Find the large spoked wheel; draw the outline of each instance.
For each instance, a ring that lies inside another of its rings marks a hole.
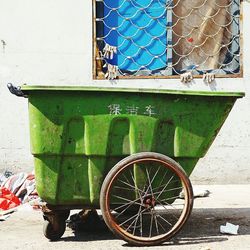
[[[158,245],[168,240],[172,237],[181,229],[188,218],[191,212],[193,204],[193,193],[191,184],[189,179],[180,165],[170,158],[158,153],[146,152],[132,155],[124,159],[114,166],[108,174],[105,179],[102,186],[100,198],[100,205],[104,220],[111,231],[116,235],[133,245],[145,246]],[[179,196],[180,192],[184,192],[184,198],[180,200]]]

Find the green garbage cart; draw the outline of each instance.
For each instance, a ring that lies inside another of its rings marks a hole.
[[[237,98],[242,97],[245,93],[180,91],[153,89],[131,89],[117,88],[38,86],[24,85],[18,88],[8,84],[10,91],[16,95],[28,97],[30,126],[31,148],[35,163],[36,185],[39,196],[47,203],[44,209],[44,235],[51,240],[57,240],[62,236],[65,230],[65,222],[71,209],[101,209],[102,215],[107,225],[113,233],[131,244],[148,246],[158,244],[170,239],[181,229],[191,213],[193,202],[192,186],[188,177],[192,172],[199,159],[206,153],[233,106]]]

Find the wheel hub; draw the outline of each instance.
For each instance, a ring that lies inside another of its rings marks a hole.
[[[156,203],[155,198],[151,195],[146,195],[143,199],[143,204],[146,205],[144,206],[148,208],[152,208],[154,207]]]

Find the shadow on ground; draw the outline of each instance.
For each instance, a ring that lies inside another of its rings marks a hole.
[[[236,236],[221,234],[219,231],[220,225],[225,225],[227,221],[233,224],[239,225],[239,235],[250,235],[250,208],[216,208],[210,209],[194,209],[188,221],[179,234],[170,241],[165,243],[164,245],[186,245],[205,243],[226,241],[230,237],[238,237]],[[80,224],[75,228],[73,229],[75,236],[69,237],[65,237],[61,238],[61,241],[90,241],[109,240],[113,240],[117,239],[109,230],[102,219],[92,218]],[[128,246],[128,244],[124,244],[124,246]]]

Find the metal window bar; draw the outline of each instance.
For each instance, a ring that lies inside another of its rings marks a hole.
[[[96,76],[100,78],[106,77],[112,79],[117,77],[138,77],[142,76],[149,77],[155,77],[159,76],[166,77],[175,75],[179,75],[188,71],[192,70],[194,75],[199,75],[207,72],[225,76],[226,74],[235,75],[240,74],[240,0],[125,0],[95,0],[95,60]]]

